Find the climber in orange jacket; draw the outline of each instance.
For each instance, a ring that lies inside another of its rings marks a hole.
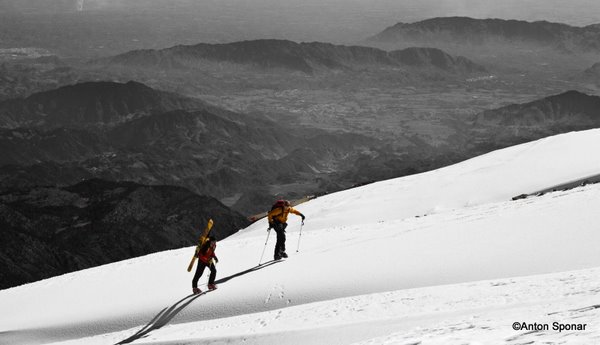
[[[291,207],[290,201],[285,200],[278,200],[267,215],[269,224],[268,231],[272,228],[274,229],[277,235],[277,241],[275,246],[274,259],[277,260],[288,257],[285,250],[285,243],[286,239],[285,230],[287,226],[287,218],[289,213],[292,213],[301,217],[303,223],[305,218],[303,214]]]

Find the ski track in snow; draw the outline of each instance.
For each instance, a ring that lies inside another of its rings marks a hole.
[[[286,344],[354,344],[358,345],[395,344],[529,344],[540,342],[554,344],[583,342],[589,344],[600,342],[600,285],[600,268],[528,277],[500,279],[414,289],[410,289],[350,297],[263,312],[220,319],[164,326],[134,344],[218,344],[233,343],[256,344],[278,344],[283,337]],[[512,329],[512,322],[543,323],[587,323],[586,331],[516,331]],[[135,330],[129,330],[101,336],[60,343],[61,345],[116,343]]]

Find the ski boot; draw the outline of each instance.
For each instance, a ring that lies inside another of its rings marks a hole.
[[[193,294],[199,294],[203,292],[199,289],[200,288],[195,287],[194,289],[193,287]]]
[[[207,286],[209,290],[213,290],[217,289],[217,285],[213,283],[214,284],[208,284]]]

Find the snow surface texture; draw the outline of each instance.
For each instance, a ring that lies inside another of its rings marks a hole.
[[[118,343],[187,344],[449,344],[600,343],[600,252],[597,247],[600,242],[600,184],[595,184],[514,201],[512,197],[600,173],[600,157],[593,148],[600,146],[600,129],[556,136],[498,151],[431,172],[381,182],[317,198],[298,207],[308,218],[300,236],[300,219],[290,214],[287,247],[290,258],[282,262],[271,261],[275,237],[271,233],[263,264],[257,265],[267,237],[265,219],[217,244],[219,290],[196,296],[190,295],[192,274],[185,271],[194,247],[163,252],[77,272],[0,292],[0,344],[114,344]],[[513,322],[549,324],[548,331],[512,330]],[[587,325],[585,330],[553,331],[553,323]],[[300,252],[295,252],[300,238]],[[200,282],[206,282],[207,271]]]

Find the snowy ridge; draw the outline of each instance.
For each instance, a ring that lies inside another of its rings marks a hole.
[[[68,344],[115,344],[129,338],[135,343],[196,343],[206,341],[257,344],[331,344],[522,343],[531,339],[550,340],[568,336],[570,341],[598,342],[599,298],[594,282],[598,279],[600,233],[599,229],[600,185],[596,184],[511,202],[513,195],[600,173],[600,156],[593,153],[600,143],[600,129],[556,136],[494,152],[431,172],[376,183],[314,199],[298,207],[307,217],[299,253],[295,252],[298,241],[299,218],[290,215],[287,240],[288,261],[257,266],[267,233],[264,219],[217,245],[219,290],[197,297],[189,296],[192,276],[184,270],[193,251],[192,247],[159,253],[69,274],[0,292],[0,310],[11,310],[0,315],[0,343],[33,344],[72,340]],[[550,321],[589,324],[586,331],[529,333],[511,330],[512,321],[533,322]],[[272,233],[266,255],[272,255],[274,240]]]

